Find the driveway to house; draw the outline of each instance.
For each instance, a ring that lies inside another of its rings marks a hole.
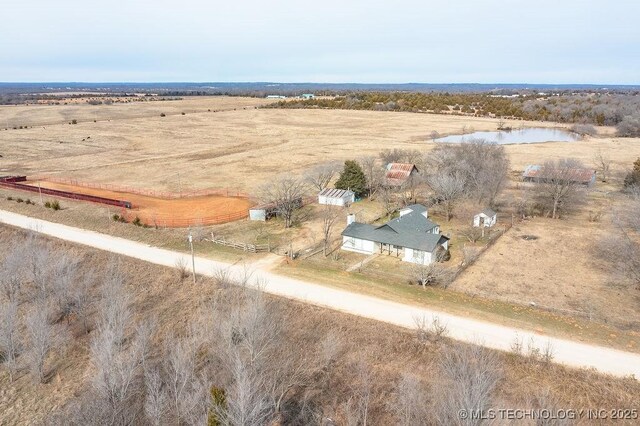
[[[211,277],[218,269],[228,269],[232,277],[268,293],[407,328],[416,328],[415,319],[425,317],[429,322],[434,318],[447,325],[449,338],[509,352],[515,341],[521,341],[525,348],[532,346],[543,351],[549,345],[553,350],[554,362],[574,367],[594,368],[602,372],[620,376],[631,376],[640,377],[640,355],[609,348],[591,345],[552,337],[469,318],[462,317],[410,305],[403,304],[337,289],[274,274],[268,271],[269,265],[253,264],[229,264],[196,256],[195,261],[196,273]],[[191,256],[141,243],[0,210],[0,223],[35,231],[45,235],[165,266],[173,267],[181,258],[191,264]]]

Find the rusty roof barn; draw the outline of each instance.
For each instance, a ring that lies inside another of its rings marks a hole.
[[[523,172],[523,180],[528,181],[542,181],[559,178],[569,179],[573,182],[589,186],[594,185],[596,178],[596,171],[592,169],[580,168],[569,169],[564,176],[555,176],[545,173],[544,167],[539,165],[528,165]],[[557,173],[561,173],[559,169]]]
[[[391,186],[401,186],[412,176],[419,172],[417,168],[414,164],[406,163],[389,163],[386,168],[385,181],[386,185]]]

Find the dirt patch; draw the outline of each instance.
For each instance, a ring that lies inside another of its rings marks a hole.
[[[248,209],[252,204],[248,198],[218,195],[210,195],[170,199],[147,196],[139,194],[86,187],[42,180],[38,181],[27,181],[26,184],[48,188],[128,201],[133,204],[133,209],[121,209],[118,214],[125,215],[127,219],[131,220],[137,216],[144,223],[151,226],[156,225],[163,227],[183,227],[193,225],[204,225],[228,222],[241,219],[247,216]]]

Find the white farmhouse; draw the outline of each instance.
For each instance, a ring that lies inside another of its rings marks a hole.
[[[421,264],[428,264],[436,260],[436,254],[440,251],[447,251],[449,238],[441,234],[439,226],[428,219],[428,213],[426,207],[416,204],[400,210],[400,217],[392,220],[381,226],[377,226],[355,222],[354,214],[347,218],[348,225],[342,233],[343,239],[342,249],[365,254],[381,253],[394,254],[398,257],[402,256],[403,261]]]
[[[474,216],[473,225],[475,227],[491,227],[495,225],[497,221],[497,213],[491,209],[487,208]]]
[[[355,202],[355,194],[352,190],[347,190],[328,188],[324,188],[318,195],[318,203],[324,205],[348,206]]]

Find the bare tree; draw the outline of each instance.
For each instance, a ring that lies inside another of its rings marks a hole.
[[[602,257],[610,266],[610,269],[616,279],[621,281],[628,280],[638,289],[640,289],[640,219],[637,213],[640,209],[640,194],[633,194],[627,205],[612,211],[613,221],[617,232],[607,234],[596,248],[597,255]]]
[[[34,380],[40,383],[44,382],[45,376],[45,363],[50,352],[54,344],[54,331],[52,326],[49,322],[48,311],[43,304],[34,308],[26,317],[26,331],[29,339],[28,350],[26,355],[28,366]]]
[[[41,244],[36,237],[31,237],[28,243],[29,251],[29,255],[28,259],[31,278],[36,288],[37,295],[39,299],[44,300],[48,296],[49,290],[49,260],[51,256],[49,249]]]
[[[442,174],[435,174],[428,177],[427,181],[434,193],[436,199],[442,204],[448,221],[452,218],[456,203],[461,199],[464,193],[464,182],[462,177],[457,173],[452,175]]]
[[[165,368],[168,393],[175,413],[179,421],[184,421],[188,413],[184,406],[185,396],[188,393],[196,378],[195,363],[196,347],[193,341],[188,337],[183,339],[169,338],[166,342]]]
[[[260,190],[260,197],[262,201],[273,205],[276,211],[278,216],[282,217],[286,228],[292,227],[294,212],[302,206],[302,200],[307,191],[307,186],[305,180],[291,176],[282,176],[269,183],[262,186]]]
[[[321,191],[326,188],[334,177],[339,171],[341,167],[341,164],[336,162],[330,162],[316,166],[306,173],[305,178],[310,186],[318,191]]]
[[[502,374],[499,360],[495,353],[478,345],[456,345],[441,351],[438,363],[438,372],[443,382],[436,396],[434,407],[434,414],[439,424],[460,424],[461,420],[457,415],[462,409],[469,413],[485,411],[491,406],[493,393]],[[463,424],[479,424],[485,420],[469,418]]]
[[[328,255],[328,251],[331,244],[333,229],[334,231],[334,226],[340,218],[344,217],[345,209],[338,206],[324,205],[321,209],[322,228],[323,248],[323,254],[325,257]]]
[[[377,197],[376,198],[382,202],[385,211],[385,215],[389,216],[398,209],[399,205],[398,199],[395,188],[388,186],[384,185],[379,188]]]
[[[415,375],[405,372],[402,376],[396,388],[392,401],[389,405],[389,409],[393,414],[398,425],[405,426],[412,426],[426,423],[429,414],[427,404],[425,401],[425,397],[428,393],[426,388]]]
[[[411,266],[411,278],[421,285],[425,290],[428,285],[433,285],[441,283],[446,285],[450,276],[450,270],[437,261],[436,261],[425,264],[416,263]]]
[[[147,419],[155,426],[159,426],[163,423],[164,417],[167,411],[168,400],[168,396],[164,387],[158,367],[145,372],[145,381],[146,395],[144,405],[144,409]]]
[[[62,317],[66,317],[73,312],[73,287],[77,277],[77,263],[66,255],[62,255],[54,260],[52,267],[52,292],[55,302],[57,310],[56,315]]]
[[[427,155],[423,169],[428,170],[430,176],[457,176],[463,185],[462,196],[474,199],[478,202],[493,205],[497,196],[503,188],[508,178],[509,160],[503,146],[491,143],[479,139],[460,144],[440,144]]]
[[[89,316],[93,299],[91,291],[96,278],[93,273],[87,273],[82,278],[75,281],[71,290],[72,313],[75,314],[82,325],[82,329],[86,332],[89,330],[88,325]]]
[[[111,264],[107,269],[102,286],[102,297],[99,312],[99,329],[108,329],[109,333],[113,334],[113,338],[116,345],[120,346],[124,340],[125,334],[125,330],[131,319],[131,312],[129,308],[130,297],[125,288],[124,277],[122,273],[116,264]]]
[[[459,231],[460,235],[464,236],[469,242],[474,243],[481,239],[484,235],[484,227],[469,226],[469,227],[463,229]]]
[[[370,367],[361,355],[357,362],[353,366],[355,376],[351,383],[351,391],[352,395],[345,407],[345,411],[347,412],[348,424],[353,424],[365,426],[368,424],[370,408],[373,397],[373,376]]]
[[[17,302],[14,300],[0,306],[0,353],[9,374],[9,379],[12,383],[18,366],[17,358],[21,348],[19,333],[18,311]]]
[[[368,197],[370,198],[375,195],[377,190],[381,187],[384,175],[384,169],[380,165],[376,157],[372,156],[368,156],[366,157],[361,157],[358,161],[365,175],[368,187]]]
[[[574,159],[564,159],[556,161],[549,161],[545,162],[539,174],[536,178],[536,189],[539,202],[545,206],[551,214],[552,219],[559,218],[561,213],[569,210],[577,204],[581,199],[584,193],[583,188],[576,175],[578,170],[583,168],[581,163]]]
[[[600,173],[600,175],[602,182],[607,182],[607,176],[609,175],[611,167],[611,162],[610,157],[602,152],[600,149],[594,156],[594,162],[596,166],[596,170]]]
[[[24,252],[18,248],[9,252],[0,265],[0,287],[3,295],[7,301],[13,302],[17,302],[22,287],[24,262]]]

